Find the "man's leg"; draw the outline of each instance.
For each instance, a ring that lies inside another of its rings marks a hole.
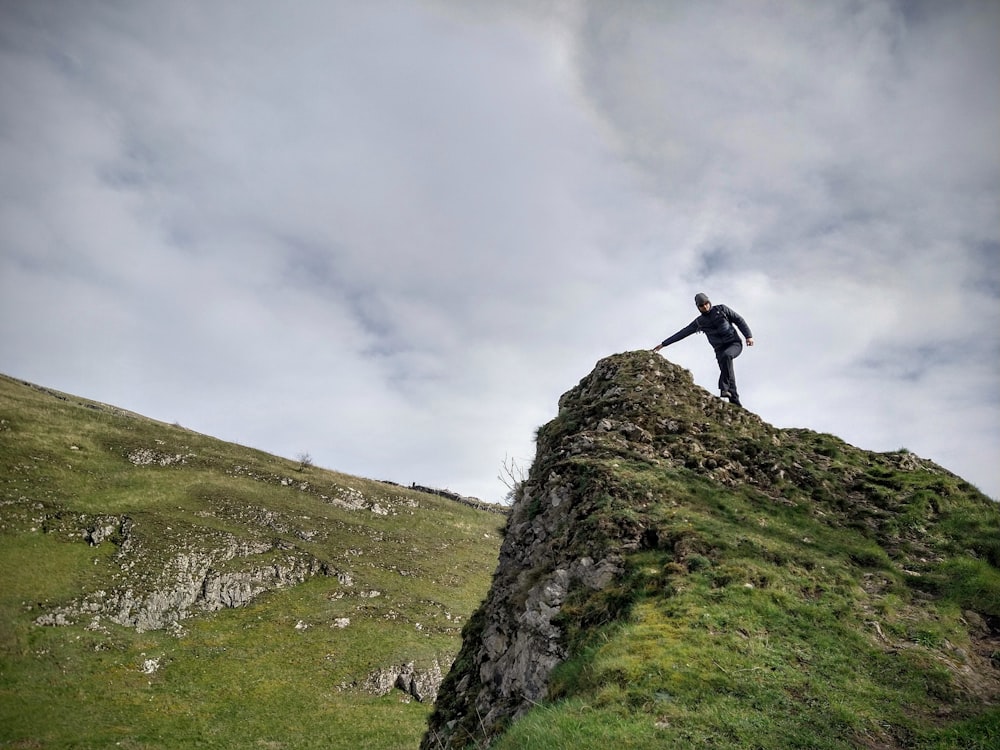
[[[743,347],[741,342],[736,342],[725,349],[717,352],[717,360],[720,370],[719,386],[720,392],[729,394],[730,402],[740,406],[733,361],[742,351]]]

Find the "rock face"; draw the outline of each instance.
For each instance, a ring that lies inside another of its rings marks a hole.
[[[364,685],[367,690],[376,695],[385,695],[395,689],[400,690],[420,702],[433,703],[437,696],[443,677],[440,663],[436,659],[424,668],[418,667],[412,662],[379,670],[369,676]]]
[[[582,456],[618,456],[631,451],[654,458],[653,432],[684,435],[689,442],[684,457],[705,451],[693,447],[704,430],[693,420],[704,419],[704,409],[720,421],[747,421],[762,429],[761,421],[695,388],[690,373],[646,352],[607,358],[583,381],[559,400],[560,416],[539,431],[536,457],[527,481],[519,490],[510,515],[492,587],[486,601],[467,626],[462,649],[444,684],[422,748],[461,748],[494,735],[546,696],[550,672],[568,656],[560,613],[572,591],[605,589],[622,573],[622,552],[638,549],[643,542],[643,528],[637,524],[606,527],[599,508],[604,501],[599,484],[589,484],[584,465],[572,460]],[[669,421],[642,407],[647,399],[676,401],[678,408]],[[703,401],[689,404],[692,393]]]
[[[258,563],[253,557],[275,551],[270,545],[253,546],[249,549],[233,540],[227,545],[207,551],[190,551],[177,554],[168,563],[155,586],[144,594],[129,588],[117,591],[105,600],[101,608],[112,621],[143,631],[159,629],[177,622],[195,611],[214,611],[245,606],[264,592],[301,583],[314,575],[328,573],[325,564],[299,551],[288,551]],[[233,560],[241,560],[243,568],[228,571],[219,568]]]
[[[326,575],[331,572],[326,564],[305,552],[282,543],[241,540],[225,532],[186,533],[183,528],[162,529],[153,537],[131,518],[110,516],[60,515],[45,520],[50,532],[60,528],[71,535],[78,535],[94,547],[109,541],[117,544],[115,585],[108,590],[99,590],[37,618],[38,625],[68,625],[83,617],[106,617],[113,622],[142,631],[162,629],[196,613],[244,606],[264,592],[300,583],[316,575]]]
[[[865,462],[894,471],[948,474],[943,469],[908,453],[867,455],[856,461],[833,461],[834,455],[865,453],[834,438],[803,430],[780,430],[696,386],[689,372],[648,351],[609,356],[559,401],[559,415],[538,431],[536,457],[528,477],[516,493],[489,596],[464,629],[462,648],[443,684],[421,749],[485,747],[514,720],[547,697],[552,670],[571,655],[572,631],[616,619],[615,587],[621,585],[627,555],[643,549],[671,549],[676,563],[694,566],[700,553],[683,539],[660,539],[656,526],[646,523],[645,509],[670,498],[623,490],[631,465],[687,481],[691,477],[722,487],[738,487],[776,503],[818,502],[825,522],[866,526],[884,547],[919,558],[924,548],[921,533],[900,531],[884,521],[894,512],[892,495],[866,485],[857,466]]]

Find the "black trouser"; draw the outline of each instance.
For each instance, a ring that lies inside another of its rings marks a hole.
[[[741,341],[737,341],[721,349],[716,350],[717,361],[720,369],[719,388],[721,392],[728,392],[731,396],[731,402],[739,403],[733,360],[741,354],[743,346]]]

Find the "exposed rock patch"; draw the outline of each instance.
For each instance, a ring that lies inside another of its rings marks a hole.
[[[442,666],[435,660],[426,667],[418,668],[411,662],[378,670],[370,675],[363,684],[364,689],[376,695],[385,695],[396,689],[400,690],[420,702],[431,703],[436,700],[439,688],[443,679]]]
[[[110,540],[117,544],[115,584],[110,590],[100,590],[38,617],[35,622],[40,625],[66,625],[74,623],[81,617],[103,616],[116,623],[143,631],[160,629],[172,625],[196,612],[208,612],[244,606],[265,592],[298,584],[316,575],[331,574],[328,565],[302,550],[292,548],[282,542],[241,540],[221,531],[188,535],[175,529],[161,530],[158,537],[144,536],[134,519],[126,517],[75,515],[56,515],[48,519],[46,531],[73,529],[91,545],[98,545]]]
[[[131,451],[126,458],[135,466],[148,466],[152,465],[167,466],[178,464],[186,464],[188,459],[194,457],[194,454],[169,454],[158,450],[147,448],[142,448]]]

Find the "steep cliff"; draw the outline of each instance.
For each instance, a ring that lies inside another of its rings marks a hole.
[[[922,738],[960,726],[967,736],[992,737],[1000,722],[994,707],[1000,690],[1000,510],[964,480],[904,450],[886,455],[862,451],[830,435],[777,428],[695,386],[689,372],[647,351],[609,356],[559,401],[559,415],[538,432],[536,458],[512,508],[489,596],[464,629],[462,649],[444,683],[421,748],[512,747],[600,747],[673,747],[711,736],[711,747],[915,747]]]

